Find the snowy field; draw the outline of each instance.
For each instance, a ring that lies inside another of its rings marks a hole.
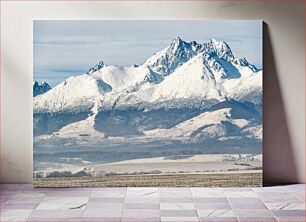
[[[201,173],[214,173],[249,172],[261,172],[262,164],[262,155],[242,154],[205,154],[203,155],[193,155],[162,157],[137,159],[122,161],[106,164],[89,165],[85,166],[79,166],[71,164],[63,164],[60,168],[49,167],[42,171],[37,171],[34,173],[41,172],[46,176],[49,173],[55,171],[63,172],[68,171],[75,173],[82,171],[87,173],[92,176],[102,176],[125,175],[140,175],[144,174],[148,175],[163,174]]]

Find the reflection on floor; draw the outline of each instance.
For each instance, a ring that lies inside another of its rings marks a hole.
[[[260,188],[56,188],[52,189],[32,188],[32,184],[1,184],[1,221],[37,221],[41,222],[46,221],[97,221],[101,222],[106,221],[113,222],[120,221],[141,222],[148,221],[152,222],[163,221],[181,221],[186,222],[203,221],[241,221],[245,222],[253,221],[270,222],[274,221],[285,222],[305,221],[305,185],[295,185]]]

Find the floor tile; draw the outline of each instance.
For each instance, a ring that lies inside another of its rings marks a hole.
[[[81,221],[86,222],[119,222],[121,221],[121,217],[83,217],[83,220]]]
[[[166,188],[161,188],[159,192],[160,197],[178,197],[182,198],[187,197],[187,198],[192,197],[192,194],[190,189],[188,188],[170,188],[172,189]]]
[[[123,209],[124,204],[122,203],[124,202],[120,203],[106,203],[100,202],[94,203],[90,202],[88,203],[87,204],[86,209]]]
[[[193,203],[161,203],[160,205],[160,209],[163,210],[196,210],[195,204]]]
[[[248,217],[242,217],[238,219],[239,221],[240,222],[276,222],[278,221],[274,218],[264,218]]]
[[[21,187],[25,184],[0,184],[0,188],[1,192],[4,191],[17,191],[21,189]]]
[[[217,198],[211,197],[206,198],[204,197],[195,197],[194,200],[196,203],[228,203],[228,200],[224,197],[215,197]]]
[[[102,198],[93,197],[89,198],[88,202],[91,203],[122,203],[124,202],[124,198]]]
[[[42,197],[38,198],[11,198],[5,203],[16,204],[37,204],[41,202],[44,198]]]
[[[36,188],[32,186],[34,185],[30,184],[24,184],[20,189],[20,191],[25,191],[40,192],[45,192],[45,193],[49,191],[51,188]]]
[[[31,184],[14,184],[11,186],[8,184],[1,187],[1,217],[2,221],[35,221],[40,222],[47,221],[51,222],[60,221],[115,222],[117,221],[136,222],[182,221],[187,222],[199,221],[198,215],[201,221],[228,221],[237,222],[237,216],[240,222],[300,222],[305,221],[305,185],[298,185],[257,188],[152,188],[54,188],[33,188]]]
[[[102,188],[96,187],[92,187],[94,188],[90,188],[92,193],[99,192],[103,192],[107,191],[112,192],[126,192],[127,188],[125,187],[100,187]]]
[[[62,191],[67,192],[92,192],[93,190],[93,188],[87,187],[59,187],[57,188],[50,188],[49,191],[52,192],[64,192]],[[103,188],[101,189],[105,189],[107,188]]]
[[[46,196],[46,192],[36,191],[17,191],[19,192],[14,192],[14,193],[11,198],[14,199],[21,199],[25,198],[23,199],[30,198],[42,198]]]
[[[238,219],[235,217],[201,217],[200,220],[200,222],[238,222]]]
[[[224,190],[219,189],[207,188],[191,188],[192,193],[194,197],[215,197],[213,198],[218,197],[225,197],[225,195],[223,191]]]
[[[158,189],[156,188],[132,188],[128,187],[126,193],[126,198],[144,198],[142,197],[149,198],[158,198]]]
[[[179,198],[171,197],[160,197],[160,202],[163,203],[193,203],[193,198],[189,197],[191,198],[185,197],[177,197]]]
[[[123,217],[121,221],[122,222],[159,222],[161,221],[160,217],[149,217],[143,216],[145,217]]]
[[[273,186],[269,187],[263,187],[253,188],[252,190],[259,193],[270,192],[285,193],[289,192],[289,190],[287,186]]]
[[[23,203],[6,203],[8,204],[4,204],[6,205],[1,208],[4,209],[35,209],[38,205],[38,203],[30,204],[32,203],[21,204]]]
[[[290,193],[296,196],[296,197],[304,202],[305,202],[305,196],[306,198],[305,194],[305,190],[304,192],[292,192]]]
[[[277,220],[279,222],[304,222],[306,221],[305,217],[278,217]]]
[[[198,210],[199,209],[231,209],[231,207],[229,203],[225,202],[226,203],[195,203],[195,204]]]
[[[288,190],[282,192],[278,192],[274,190],[268,190],[270,191],[260,192],[256,192],[259,197],[263,197],[268,196],[266,197],[277,196],[283,196],[281,197],[288,196],[286,197],[291,196],[295,196],[293,195],[292,195],[290,191]]]
[[[234,211],[238,219],[243,218],[274,218],[270,211],[266,209],[234,209]]]
[[[76,210],[33,210],[29,218],[50,218],[48,219],[57,218],[78,218],[83,216],[84,210],[79,210],[80,209]]]
[[[32,212],[32,210],[26,209],[1,209],[1,221],[5,222],[12,221],[25,221]]]
[[[275,215],[277,217],[304,217],[304,219],[306,215],[305,214],[305,210],[272,210],[273,215]]]
[[[232,209],[199,209],[198,212],[200,217],[205,217],[203,218],[212,217],[235,217],[235,215]]]
[[[107,217],[105,218],[114,217],[121,217],[122,215],[123,209],[86,209],[84,213],[84,217]]]
[[[131,203],[135,203],[150,204],[159,204],[159,199],[157,198],[145,198],[141,197],[143,198],[126,198],[125,201],[126,204]]]
[[[123,213],[123,217],[130,218],[151,218],[160,217],[160,210],[158,209],[124,209]]]
[[[195,210],[161,210],[161,216],[164,217],[197,217],[197,211]]]
[[[184,193],[185,192],[189,192],[187,193],[191,192],[191,188],[185,187],[161,187],[158,189],[160,193],[167,192],[180,192]]]
[[[305,203],[266,203],[267,208],[270,210],[305,210]]]
[[[294,184],[290,185],[284,186],[290,190],[291,190],[297,189],[304,190],[306,189],[306,185],[304,184]]]
[[[81,217],[31,217],[31,216],[25,221],[30,222],[79,222],[83,220],[83,218]]]
[[[229,202],[232,208],[237,209],[267,209],[266,205],[264,205],[264,204],[260,199],[256,198],[228,198]]]
[[[1,197],[0,200],[1,208],[4,206],[9,199],[9,197]]]
[[[197,217],[163,217],[163,215],[161,218],[161,222],[199,222],[199,218]]]
[[[226,197],[231,198],[239,198],[243,197],[250,198],[255,197],[255,198],[259,196],[254,192],[250,191],[224,191],[226,196]]]
[[[42,201],[37,207],[36,209],[39,210],[61,210],[80,209],[84,209],[88,201],[88,197],[47,197],[42,200]]]
[[[220,189],[224,191],[238,192],[243,191],[243,192],[248,191],[254,192],[253,188],[247,187],[226,187],[222,188],[214,188],[216,189]]]
[[[229,203],[233,204],[237,204],[241,203],[246,204],[259,204],[264,203],[260,200],[262,199],[256,198],[228,198]]]
[[[182,192],[184,193],[176,192],[163,192],[165,193],[160,193],[160,197],[169,198],[192,198],[192,193],[190,192]]]
[[[240,203],[242,204],[236,203],[235,204],[231,204],[231,207],[234,209],[267,209],[267,208],[264,204],[260,203],[262,204],[246,204]]]
[[[126,203],[124,206],[125,209],[160,209],[160,204],[156,203]]]
[[[261,200],[266,204],[269,203],[289,203],[287,204],[292,203],[300,203],[298,202],[302,203],[303,201],[301,199],[295,198],[278,197],[277,197],[273,197],[269,198],[265,198]]]
[[[266,193],[258,193],[258,195],[263,202],[268,203],[293,203],[302,202],[302,200],[298,198],[294,195],[288,192],[286,193],[268,192],[270,193],[264,192]]]
[[[116,198],[124,198],[126,193],[126,190],[125,189],[115,190],[111,190],[105,189],[107,190],[99,191],[92,192],[91,197],[98,197],[111,198],[115,197]]]
[[[90,197],[91,193],[91,191],[83,190],[79,190],[81,191],[50,191],[46,193],[46,196],[49,197],[71,197],[75,196]]]

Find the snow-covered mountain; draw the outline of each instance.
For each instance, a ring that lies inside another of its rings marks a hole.
[[[35,97],[33,102],[34,108],[34,113],[48,113],[67,112],[76,113],[85,112],[91,109],[93,105],[95,100],[99,100],[106,92],[110,92],[113,88],[101,79],[95,79],[92,75],[84,74],[82,75],[70,77],[53,88],[44,94],[39,96]]]
[[[52,135],[56,137],[75,137],[80,139],[79,135],[95,136],[100,139],[112,138],[133,137],[135,141],[153,138],[176,140],[204,141],[208,139],[215,139],[226,140],[226,137],[236,139],[261,140],[262,78],[262,71],[250,63],[244,58],[235,58],[228,44],[225,42],[212,39],[202,45],[194,41],[188,43],[178,37],[168,46],[147,59],[142,65],[129,67],[111,66],[100,62],[86,73],[78,76],[72,76],[45,93],[34,98],[34,135]]]
[[[237,102],[233,100],[228,100],[230,101],[225,101],[211,107],[207,110],[193,117],[181,122],[173,127],[158,129],[149,130],[144,132],[147,136],[162,138],[167,138],[171,137],[173,138],[188,139],[192,139],[192,141],[196,141],[205,139],[218,138],[222,140],[232,136],[240,137],[240,138],[244,135],[252,136],[256,137],[259,134],[249,134],[249,129],[260,125],[261,121],[260,116],[255,110],[242,103]]]
[[[169,46],[162,50],[154,54],[153,56],[146,60],[144,64],[150,67],[155,71],[159,73],[163,76],[169,75],[170,74],[177,68],[182,65],[189,60],[202,51],[202,45],[199,44],[195,42],[188,43],[184,41],[179,37],[177,37]]]
[[[42,94],[50,90],[51,88],[49,84],[45,82],[37,83],[39,82],[35,81],[33,83],[33,95],[34,97],[38,95]]]

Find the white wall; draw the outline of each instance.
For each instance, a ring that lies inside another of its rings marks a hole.
[[[120,1],[116,2],[98,1],[94,2],[68,1],[41,2],[37,1],[1,1],[1,178],[3,182],[31,182],[32,174],[32,46],[32,23],[33,19],[126,19],[256,19],[265,21],[266,25],[264,34],[265,38],[264,72],[265,78],[264,113],[264,179],[266,184],[294,182],[304,182],[305,164],[305,69],[305,47],[304,24],[305,18],[304,1],[282,1],[186,1],[126,2]]]

